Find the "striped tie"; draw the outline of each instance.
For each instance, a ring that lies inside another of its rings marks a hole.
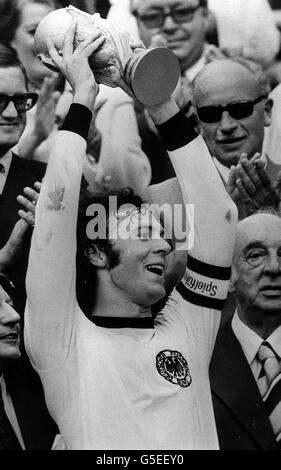
[[[258,386],[264,403],[269,416],[272,427],[277,441],[281,442],[281,368],[280,359],[269,343],[263,342],[260,347],[258,353],[258,359],[261,363],[262,367],[258,379]]]

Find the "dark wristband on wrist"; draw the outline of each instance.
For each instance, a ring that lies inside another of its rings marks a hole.
[[[64,130],[76,133],[86,140],[87,138],[92,118],[92,112],[85,106],[81,104],[77,103],[72,103],[62,126],[60,130]]]
[[[186,145],[196,138],[198,135],[193,126],[190,126],[189,120],[186,117],[181,111],[180,111],[167,121],[160,125],[156,126],[163,142],[168,151],[173,151]]]

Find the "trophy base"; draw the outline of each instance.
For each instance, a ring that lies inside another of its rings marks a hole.
[[[177,57],[171,50],[163,47],[158,47],[147,51],[139,60],[135,65],[132,72],[131,87],[137,99],[146,106],[152,106],[157,105],[165,101],[172,93],[176,87],[180,76],[180,69]]]

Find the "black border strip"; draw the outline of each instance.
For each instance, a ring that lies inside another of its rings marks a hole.
[[[206,297],[191,291],[182,284],[184,283],[180,283],[176,288],[176,289],[183,298],[187,301],[198,306],[209,308],[221,311],[223,308],[226,299],[218,299]]]
[[[95,316],[95,315],[88,318],[97,326],[108,328],[123,328],[146,329],[154,329],[154,319],[151,317],[139,318],[119,317],[115,317]]]
[[[210,278],[219,280],[228,281],[230,277],[231,273],[231,267],[222,267],[210,265],[200,261],[188,255],[187,266],[187,268],[191,269],[192,271],[196,273]]]

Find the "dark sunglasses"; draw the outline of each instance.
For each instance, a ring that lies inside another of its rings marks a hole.
[[[164,24],[166,19],[168,16],[172,17],[173,21],[178,24],[189,22],[193,21],[194,14],[202,5],[198,5],[195,7],[191,7],[177,8],[164,10],[160,10],[156,12],[152,13],[153,12],[139,15],[136,10],[133,12],[134,16],[138,17],[145,26],[150,29],[157,28],[162,28]]]
[[[14,102],[13,103],[18,113],[23,113],[27,111],[33,107],[36,103],[38,99],[38,94],[34,93],[27,93],[11,96],[4,94],[0,94],[0,113],[2,113],[7,107],[10,102]]]
[[[254,110],[254,106],[261,101],[267,98],[263,95],[252,101],[242,101],[229,104],[225,106],[208,106],[197,108],[197,113],[199,120],[205,123],[215,123],[219,122],[222,118],[223,112],[227,111],[232,118],[238,120],[246,118],[252,115]]]

